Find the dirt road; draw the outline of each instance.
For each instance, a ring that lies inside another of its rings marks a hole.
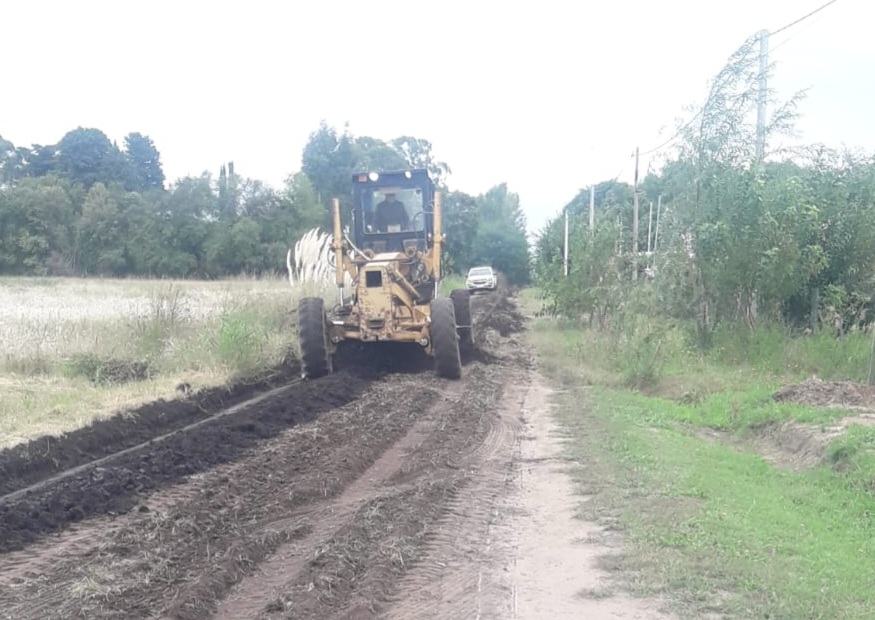
[[[594,527],[572,518],[576,497],[558,458],[560,447],[549,413],[550,389],[539,375],[523,339],[524,321],[506,292],[476,296],[473,303],[478,348],[468,356],[462,381],[441,381],[426,367],[371,357],[368,369],[349,367],[318,381],[298,382],[295,362],[258,384],[179,404],[158,403],[127,419],[108,421],[57,441],[47,440],[0,454],[0,618],[291,619],[440,618],[660,618],[645,603],[621,597],[586,597],[605,577],[593,567],[601,548],[583,543]],[[258,390],[264,393],[258,402],[246,402]]]

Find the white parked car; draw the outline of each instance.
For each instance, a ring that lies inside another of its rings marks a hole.
[[[479,266],[477,267],[472,267],[467,274],[466,283],[467,288],[472,291],[479,290],[487,290],[494,291],[497,287],[497,276],[492,268],[487,266]]]

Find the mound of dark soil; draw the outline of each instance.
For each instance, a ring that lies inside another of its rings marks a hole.
[[[510,289],[500,288],[495,292],[487,294],[478,294],[472,298],[472,315],[477,331],[481,333],[485,330],[492,330],[498,332],[503,338],[515,333],[519,333],[525,330],[525,319],[510,297],[511,293]]]
[[[182,400],[160,400],[148,403],[59,436],[46,436],[0,451],[0,496],[28,486],[57,473],[137,445],[157,436],[168,433],[210,416],[223,409],[251,398],[255,394],[289,382],[300,375],[300,367],[296,359],[289,361],[259,375],[238,381],[230,385],[201,390]]]
[[[816,378],[812,378],[801,383],[783,387],[772,396],[774,400],[780,402],[788,402],[817,407],[856,408],[875,409],[875,387],[848,381],[823,381]]]
[[[390,373],[433,372],[433,360],[415,345],[351,345],[338,359],[336,373],[315,381],[300,382],[258,403],[211,420],[215,414],[276,386],[289,384],[299,378],[300,366],[293,359],[264,375],[231,385],[202,391],[180,400],[153,402],[58,437],[44,437],[0,452],[0,553],[24,547],[47,534],[63,530],[71,524],[91,516],[124,513],[154,491],[223,463],[235,461],[261,441],[357,399],[373,381]],[[473,321],[477,330],[505,335],[524,329],[524,320],[509,297],[510,290],[501,289],[472,302]],[[192,432],[173,433],[201,420],[205,422]],[[54,479],[59,473],[81,466],[74,474]],[[112,461],[88,466],[92,462],[116,454]],[[484,354],[470,358],[485,361]],[[151,440],[169,435],[160,441]]]
[[[348,373],[339,373],[319,380],[299,383],[282,393],[250,407],[208,422],[193,432],[181,433],[116,458],[104,467],[89,468],[77,475],[65,478],[19,498],[0,504],[0,553],[22,548],[46,534],[62,530],[70,524],[93,515],[123,513],[134,507],[141,495],[172,484],[184,477],[236,459],[263,439],[275,436],[285,429],[314,419],[323,413],[355,400],[371,381]]]
[[[339,346],[336,352],[334,362],[335,371],[345,371],[354,372],[357,376],[374,378],[393,373],[416,373],[432,371],[434,367],[434,360],[427,355],[421,346],[417,344],[388,342],[370,343],[362,343],[354,341],[343,341]]]

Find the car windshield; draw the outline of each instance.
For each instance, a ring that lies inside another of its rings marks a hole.
[[[488,276],[492,275],[492,270],[487,267],[485,268],[472,268],[469,272],[469,276]]]

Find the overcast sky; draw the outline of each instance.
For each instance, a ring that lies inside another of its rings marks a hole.
[[[412,1],[247,0],[237,3],[152,0],[146,2],[46,1],[5,3],[2,10],[4,63],[0,101],[0,134],[17,145],[54,143],[75,126],[97,127],[119,142],[131,130],[147,134],[157,143],[168,179],[218,168],[233,159],[238,173],[277,185],[299,168],[302,148],[321,118],[338,127],[348,120],[353,134],[389,139],[406,133],[431,140],[437,157],[452,165],[451,187],[476,194],[503,180],[520,195],[531,229],[537,230],[584,186],[619,174],[631,182],[635,145],[645,151],[671,136],[683,107],[704,97],[708,81],[746,37],[763,28],[774,31],[822,4],[825,0],[724,0],[476,2],[472,0]],[[811,86],[800,127],[804,141],[875,148],[875,41],[870,32],[875,10],[867,0],[838,0],[834,5],[773,38],[771,59],[779,64],[774,85],[784,95]]]

